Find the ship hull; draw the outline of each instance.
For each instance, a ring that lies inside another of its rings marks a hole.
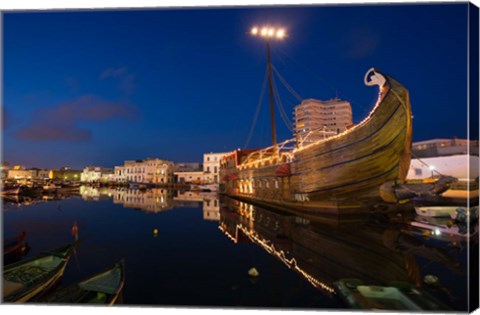
[[[287,208],[310,212],[317,211],[331,213],[352,213],[363,210],[375,199],[380,199],[380,186],[389,181],[405,180],[410,162],[412,131],[411,110],[408,92],[402,85],[392,78],[381,74],[375,70],[370,70],[380,81],[380,94],[376,105],[368,117],[358,125],[334,137],[301,147],[296,148],[287,154],[271,152],[270,157],[262,157],[258,160],[252,160],[251,155],[242,158],[239,151],[231,162],[228,156],[222,165],[222,175],[224,179],[220,190],[227,195],[264,204],[281,205]],[[366,76],[366,84],[374,85],[368,81]]]

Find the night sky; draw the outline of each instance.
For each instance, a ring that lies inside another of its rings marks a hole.
[[[3,14],[3,161],[30,167],[58,168],[66,165],[79,169],[89,165],[113,166],[123,164],[124,160],[157,157],[180,162],[200,162],[204,152],[221,152],[245,147],[260,96],[266,67],[265,42],[248,34],[253,25],[280,25],[286,28],[288,36],[285,40],[272,42],[272,63],[281,75],[303,99],[313,98],[326,100],[337,96],[351,102],[355,124],[359,122],[372,110],[378,89],[363,85],[364,73],[373,66],[394,77],[409,89],[414,117],[414,141],[436,138],[467,137],[467,3],[453,4],[419,5],[276,7],[215,9],[162,9],[154,10],[25,12]],[[265,93],[258,121],[249,147],[269,146],[268,93]],[[277,85],[285,111],[290,115],[298,102],[277,79]],[[277,114],[278,140],[291,138],[291,133]]]

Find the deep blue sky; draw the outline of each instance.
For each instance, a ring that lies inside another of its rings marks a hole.
[[[231,150],[245,145],[260,94],[265,71],[265,43],[247,34],[252,25],[284,25],[289,36],[285,41],[272,43],[273,64],[302,98],[328,99],[337,96],[352,102],[354,122],[362,121],[376,101],[376,89],[363,85],[365,71],[374,66],[396,78],[410,90],[414,122],[414,141],[443,137],[466,137],[467,71],[467,3],[430,5],[274,7],[255,8],[162,10],[5,13],[3,17],[4,99],[3,160],[32,167],[54,168],[68,165],[79,169],[87,165],[121,166],[124,160],[158,157],[180,162],[201,161],[203,152]],[[269,145],[268,99],[266,94],[250,148]],[[297,101],[278,84],[285,111],[290,114]],[[290,138],[289,131],[277,116],[278,140]]]

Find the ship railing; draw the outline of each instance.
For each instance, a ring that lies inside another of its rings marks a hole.
[[[298,148],[302,148],[315,142],[321,142],[337,135],[338,133],[334,131],[326,130],[326,126],[320,128],[314,129],[305,134],[299,135],[297,144]]]
[[[276,146],[272,146],[259,150],[253,152],[248,155],[244,162],[237,166],[239,169],[256,168],[270,165],[274,165],[291,162],[293,157],[292,153],[296,146],[296,139],[293,138],[277,144]]]

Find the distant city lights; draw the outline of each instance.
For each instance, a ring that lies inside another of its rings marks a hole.
[[[268,38],[272,38],[283,39],[286,35],[286,31],[282,28],[277,28],[269,27],[265,26],[261,28],[260,28],[256,26],[250,30],[251,35],[255,36],[259,36]]]

